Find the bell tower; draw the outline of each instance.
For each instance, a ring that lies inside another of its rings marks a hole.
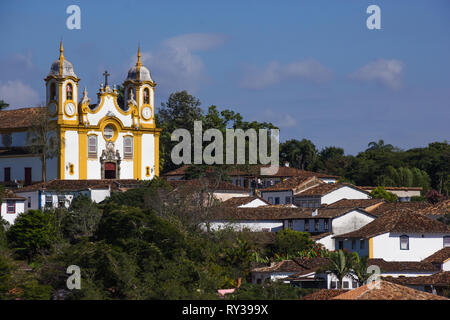
[[[58,119],[58,124],[74,124],[78,123],[78,112],[77,108],[78,94],[78,83],[80,80],[74,72],[73,66],[64,56],[63,44],[61,40],[59,59],[52,63],[50,71],[46,78],[44,79],[46,83],[46,103],[51,115]]]
[[[140,47],[138,47],[137,62],[128,72],[127,79],[123,82],[125,101],[125,109],[136,108],[137,123],[138,127],[147,128],[155,128],[154,115],[155,109],[155,102],[154,97],[156,84],[152,79],[149,69],[142,64],[141,59],[141,52]]]

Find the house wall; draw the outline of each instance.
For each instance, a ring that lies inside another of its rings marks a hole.
[[[239,221],[214,221],[210,223],[211,230],[215,230],[224,229],[230,227],[237,231],[241,231],[244,229],[248,229],[254,232],[260,232],[264,229],[270,229],[271,233],[283,229],[283,222],[278,220],[266,220],[262,221],[246,220],[241,220]],[[204,224],[203,226],[204,230],[206,227]]]
[[[91,200],[97,203],[98,203],[104,200],[105,198],[110,196],[110,194],[111,194],[109,189],[93,189],[95,190],[90,190],[90,196]]]
[[[239,208],[253,208],[262,206],[266,206],[268,204],[263,201],[259,199],[256,199],[252,201],[251,202],[244,205],[239,206]]]
[[[6,199],[2,201],[0,209],[1,218],[7,221],[10,225],[14,224],[15,219],[19,216],[18,215],[24,212],[24,201],[22,200],[14,200],[15,202],[15,213],[7,213],[7,201]]]
[[[213,192],[213,196],[217,199],[221,201],[225,201],[231,198],[236,197],[246,197],[250,196],[250,192],[234,192],[222,191],[218,190]]]
[[[345,275],[343,279],[343,289],[345,285],[345,281],[348,285],[348,289],[354,289],[358,287],[358,285],[352,277],[348,275]],[[337,282],[339,281],[337,277],[333,274],[331,273],[327,273],[326,277],[327,281],[327,289],[332,289],[332,282]]]
[[[253,285],[258,283],[258,279],[261,280],[260,284],[264,283],[266,279],[270,279],[270,281],[274,281],[285,278],[289,276],[294,274],[294,272],[276,272],[272,273],[266,272],[252,272],[252,281]]]
[[[445,261],[443,263],[441,266],[442,271],[450,271],[450,258]]]
[[[0,157],[0,182],[3,182],[5,178],[4,175],[4,168],[11,168],[11,180],[14,181],[14,180],[23,181],[25,180],[25,168],[28,167],[32,168],[32,181],[35,182],[42,181],[42,166],[41,161],[39,157]],[[52,180],[57,178],[57,157],[51,159],[47,159],[47,180]]]
[[[333,235],[331,234],[327,236],[317,240],[314,242],[322,244],[327,250],[334,251],[335,249],[334,243],[334,239],[332,237]]]
[[[279,204],[286,204],[286,197],[292,197],[293,195],[292,191],[270,191],[264,192],[266,191],[261,190],[261,197],[265,200],[272,203],[273,204],[275,204],[275,199],[277,196],[280,200]],[[269,198],[272,198],[271,201],[269,201]]]
[[[409,236],[409,250],[400,250],[400,236],[404,234],[386,233],[373,237],[373,258],[381,258],[387,261],[420,261],[424,259],[439,250],[443,248],[443,236],[450,234],[411,234],[405,233],[405,235]]]
[[[24,203],[24,210],[26,211],[31,210],[29,209],[35,210],[39,209],[39,191],[19,192],[18,192],[20,189],[14,192],[19,196],[23,197],[27,199]]]
[[[329,204],[333,203],[342,199],[370,199],[369,195],[361,191],[352,188],[347,186],[344,186],[327,194],[321,197],[321,204]]]
[[[353,210],[341,216],[337,217],[332,220],[332,231],[334,235],[342,234],[354,231],[359,229],[365,225],[373,221],[375,218],[362,212],[357,210]]]
[[[369,256],[369,243],[368,239],[348,239],[336,238],[334,242],[334,246],[337,251],[339,248],[339,241],[343,241],[343,248],[341,249],[345,249],[351,252],[357,252],[360,257],[365,256]],[[363,241],[363,246],[361,249],[361,241]]]
[[[309,232],[326,232],[330,231],[330,229],[325,229],[325,220],[328,220],[328,227],[330,228],[331,227],[329,218],[323,219],[325,218],[309,218],[306,223],[306,219],[292,219],[292,229],[296,231]],[[291,220],[284,220],[284,227],[287,228],[289,227],[289,221]],[[319,227],[320,228],[316,229],[316,220],[318,220],[319,224]],[[310,229],[306,230],[305,226],[308,222],[309,228]]]

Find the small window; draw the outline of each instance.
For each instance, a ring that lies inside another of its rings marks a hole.
[[[124,138],[124,158],[125,158],[129,159],[133,157],[133,137],[127,136],[125,137]]]
[[[146,176],[149,177],[150,175],[150,167],[148,166],[146,166],[145,170],[146,168]]]
[[[305,219],[304,222],[304,231],[309,231],[309,219]]]
[[[11,181],[11,169],[10,167],[6,167],[5,169],[4,167],[4,181],[7,182]]]
[[[50,195],[46,195],[45,198],[45,206],[51,208],[53,205],[53,197]]]
[[[444,249],[446,247],[450,247],[450,236],[444,236],[443,239],[443,245]]]
[[[343,284],[343,289],[349,289],[349,282],[348,281],[344,281]]]
[[[320,226],[319,219],[315,219],[315,231],[319,231]]]
[[[336,289],[337,287],[338,282],[336,281],[331,281],[331,289]]]
[[[288,227],[289,229],[293,229],[293,220],[288,220]]]
[[[7,200],[7,213],[12,214],[16,213],[16,207],[15,203],[16,204],[14,200]]]
[[[285,202],[286,204],[290,204],[291,202],[291,197],[290,196],[286,196],[285,198]]]
[[[62,208],[65,207],[65,196],[63,195],[58,195],[58,207]]]
[[[91,157],[97,157],[97,136],[95,135],[93,135],[88,137],[88,156]]]
[[[402,235],[400,238],[400,250],[409,250],[409,237],[406,235]]]
[[[27,206],[29,208],[31,208],[31,197],[28,197]]]
[[[358,282],[357,281],[353,281],[352,284],[352,288],[354,289],[358,287]]]
[[[66,99],[69,100],[73,100],[73,91],[72,84],[70,83],[68,83],[66,87]]]
[[[276,206],[278,204],[280,204],[280,198],[279,197],[275,197],[275,202]]]
[[[343,240],[339,240],[338,243],[338,250],[342,250],[344,246],[343,244]]]
[[[149,104],[149,99],[150,93],[149,95],[149,90],[150,89],[146,88],[144,90],[143,96],[144,94],[144,104]]]
[[[354,250],[356,246],[356,240],[354,239],[352,239],[352,250]]]
[[[52,83],[50,87],[50,101],[52,100],[56,100],[56,84],[54,83]]]
[[[104,135],[105,139],[110,140],[114,135],[114,128],[110,125],[108,125],[104,127]]]
[[[329,224],[328,219],[324,219],[324,229],[327,230],[329,229]]]
[[[360,241],[360,249],[365,249],[365,241],[366,240],[362,239]]]

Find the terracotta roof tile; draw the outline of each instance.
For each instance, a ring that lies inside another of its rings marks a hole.
[[[428,276],[406,277],[383,277],[383,281],[384,280],[398,284],[405,285],[430,285],[439,286],[450,287],[450,271],[442,271]]]
[[[379,284],[381,288],[370,288],[369,285],[365,285],[342,294],[331,299],[335,300],[449,300],[446,298],[441,296],[435,295],[425,292],[420,291],[400,285],[387,281],[381,280]]]
[[[450,233],[450,228],[446,225],[440,222],[409,210],[399,210],[389,214],[385,214],[357,230],[352,232],[335,236],[341,238],[370,238],[382,234],[391,232],[406,233]]]
[[[368,262],[369,265],[375,265],[379,266],[382,272],[436,272],[440,271],[440,266],[435,265],[430,262],[406,261],[386,261],[383,259],[369,259]]]
[[[440,202],[434,205],[429,206],[425,207],[422,209],[418,210],[418,213],[429,215],[433,216],[450,214],[450,199],[448,199]]]
[[[428,257],[423,260],[425,262],[437,263],[441,263],[450,258],[450,247],[446,247],[434,253]]]
[[[319,184],[325,184],[320,180],[318,180],[315,176],[309,177],[294,176],[286,179],[287,180],[277,183],[272,186],[260,189],[261,193],[267,192],[280,191],[286,191],[293,190],[294,194],[306,188],[310,188],[315,186]]]
[[[330,208],[362,208],[370,212],[372,212],[370,208],[375,206],[376,205],[380,205],[386,202],[382,199],[342,199],[340,200],[335,202],[331,204],[325,206],[325,207]]]
[[[202,178],[204,179],[181,180],[169,180],[166,182],[174,188],[185,187],[203,188],[217,191],[232,191],[249,192],[249,190],[245,188],[238,186],[234,185],[231,183],[224,181],[215,181],[210,179]]]
[[[16,195],[12,190],[8,189],[6,189],[4,194],[2,198],[4,200],[26,200],[26,198]]]
[[[249,196],[247,197],[233,197],[223,202],[222,205],[236,208],[240,206],[248,204],[253,201],[258,199],[268,205],[270,205],[270,203],[263,199],[259,197],[255,196]]]
[[[19,129],[17,128],[23,129],[27,128],[31,126],[42,108],[43,107],[35,107],[31,108],[25,108],[8,110],[0,111],[0,129]]]
[[[380,216],[385,214],[389,214],[393,212],[396,212],[400,210],[411,210],[419,213],[420,210],[431,207],[432,206],[428,203],[424,202],[386,202],[372,210],[371,209],[371,213],[377,216]]]
[[[337,289],[322,289],[320,290],[315,292],[308,295],[302,297],[301,300],[329,300],[348,291],[349,290]]]
[[[17,193],[40,190],[53,190],[70,191],[74,191],[85,190],[89,188],[93,188],[97,189],[101,187],[108,188],[108,185],[113,190],[125,189],[135,187],[142,185],[143,181],[139,180],[129,179],[98,179],[76,180],[62,180],[56,179],[46,182],[47,183],[42,182],[19,188],[15,190]]]
[[[350,184],[344,183],[345,184],[337,183],[323,183],[311,188],[305,190],[296,195],[296,197],[303,197],[318,196],[322,196],[343,187],[350,187],[352,188],[360,191],[367,194],[367,192],[363,190],[356,186]]]
[[[252,269],[252,272],[263,272],[267,273],[280,272],[288,272],[303,273],[306,271],[314,272],[314,271],[328,263],[328,259],[324,258],[317,257],[315,258],[295,258],[291,260],[284,260],[280,262],[274,262],[269,266],[258,268]]]

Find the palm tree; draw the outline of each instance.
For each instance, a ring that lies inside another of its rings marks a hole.
[[[352,277],[358,282],[359,286],[362,286],[369,278],[372,274],[367,272],[368,264],[368,257],[364,257],[360,258],[357,252],[353,252],[352,255],[351,268],[353,272]]]
[[[9,105],[9,104],[0,99],[0,110],[7,108]]]
[[[392,151],[394,148],[394,146],[390,144],[384,144],[384,140],[381,139],[377,142],[373,141],[368,144],[368,150],[381,151]]]
[[[342,287],[343,278],[351,272],[352,263],[352,259],[350,254],[342,250],[338,250],[331,253],[329,257],[330,263],[327,270],[333,274],[338,278],[339,282],[339,288],[343,288]]]

